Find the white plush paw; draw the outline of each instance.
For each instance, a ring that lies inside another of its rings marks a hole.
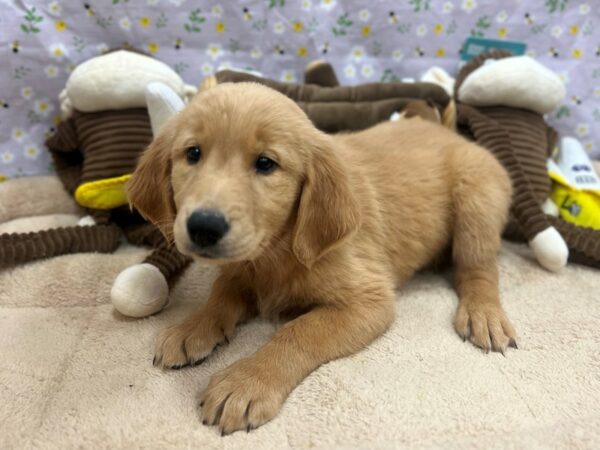
[[[80,226],[86,226],[95,225],[95,221],[93,217],[89,215],[82,217],[78,222],[77,224]]]
[[[135,317],[139,318],[148,316],[157,312],[164,308],[167,303],[169,291],[167,282],[165,278],[158,268],[153,265],[146,263],[142,263],[130,267],[124,270],[118,275],[113,284],[111,291],[111,299],[114,307],[122,314],[131,317]]]
[[[536,235],[533,239],[528,242],[535,255],[539,263],[549,271],[556,272],[566,265],[569,254],[568,248],[564,240],[560,234],[555,228],[551,226]]]

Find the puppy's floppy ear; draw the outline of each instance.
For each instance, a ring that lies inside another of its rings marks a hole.
[[[317,143],[309,157],[307,174],[303,185],[293,237],[293,251],[298,260],[305,266],[309,268],[322,256],[337,244],[357,230],[360,225],[360,212],[358,203],[351,189],[349,178],[329,139],[321,136],[321,142]]]
[[[173,136],[170,130],[165,130],[156,137],[142,155],[134,172],[126,187],[130,206],[135,207],[142,216],[157,226],[168,242],[172,241],[172,230],[176,212],[171,182],[171,167],[170,144]]]

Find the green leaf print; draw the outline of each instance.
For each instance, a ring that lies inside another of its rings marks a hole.
[[[474,27],[471,31],[471,36],[480,37],[484,37],[485,33],[486,30],[490,28],[491,24],[491,20],[490,20],[489,16],[485,15],[480,17],[479,17]]]
[[[197,33],[202,31],[201,25],[206,21],[206,17],[201,14],[201,10],[199,8],[190,12],[188,19],[188,23],[184,23],[184,29],[188,32],[192,33],[193,32]]]
[[[257,20],[252,23],[252,28],[257,31],[262,31],[266,28],[267,24],[267,20],[265,19],[259,19],[261,20]]]
[[[398,25],[397,30],[400,34],[405,34],[410,32],[412,27],[412,24],[408,23],[403,23]]]
[[[28,33],[37,33],[41,31],[36,25],[43,21],[43,16],[36,15],[36,7],[31,8],[26,10],[26,14],[24,17],[25,23],[21,24],[20,28],[23,32]]]
[[[228,46],[229,51],[234,54],[241,49],[241,46],[239,41],[235,39],[230,39]]]
[[[22,79],[24,78],[31,72],[31,68],[26,67],[22,65],[16,68],[15,69],[14,74],[14,78],[17,79]]]
[[[184,72],[190,67],[189,64],[188,64],[184,62],[179,62],[174,65],[174,69],[176,73],[180,75]]]
[[[413,7],[413,11],[416,12],[426,11],[430,9],[429,8],[430,0],[409,0],[409,4]]]
[[[100,17],[96,18],[96,23],[100,28],[105,29],[109,28],[113,23],[113,18],[110,16],[106,18]]]
[[[593,112],[593,116],[595,120],[596,121],[600,121],[600,109],[596,108]]]
[[[556,114],[556,118],[559,119],[565,117],[570,117],[571,115],[571,111],[569,107],[565,105],[563,105],[557,110]]]
[[[285,6],[285,0],[269,0],[269,4],[268,5],[269,9],[275,8],[276,6],[283,7]]]
[[[385,69],[380,79],[380,82],[399,82],[400,78],[390,69]]]
[[[168,23],[168,19],[164,13],[165,12],[161,12],[159,16],[156,21],[156,28],[159,29],[166,27]]]
[[[75,50],[79,53],[81,53],[85,48],[87,44],[85,42],[82,38],[76,35],[74,35],[72,39]]]
[[[332,28],[332,31],[335,36],[346,36],[348,28],[352,26],[353,22],[349,19],[349,15],[347,12],[338,17],[336,22],[337,26]]]
[[[553,13],[557,11],[557,10],[561,11],[561,12],[565,10],[566,7],[569,0],[546,0],[545,5],[549,13]]]
[[[531,30],[532,34],[539,34],[544,31],[547,25],[545,24],[539,24],[532,26]]]
[[[446,33],[447,35],[451,35],[455,33],[457,29],[457,24],[455,20],[453,19],[450,23],[446,29]]]

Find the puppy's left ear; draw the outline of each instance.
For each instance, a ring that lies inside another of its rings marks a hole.
[[[306,177],[303,185],[293,237],[293,251],[298,260],[305,266],[309,268],[320,258],[344,239],[357,231],[360,225],[360,212],[358,203],[351,189],[348,173],[336,154],[332,142],[328,137],[320,136],[320,141],[311,152]]]
[[[157,226],[168,242],[172,241],[172,230],[176,212],[171,181],[171,167],[170,144],[173,138],[171,130],[167,129],[162,131],[152,142],[142,155],[134,172],[126,187],[129,203],[139,211],[142,216]]]

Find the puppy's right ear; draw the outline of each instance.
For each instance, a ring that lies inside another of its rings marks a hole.
[[[171,164],[170,147],[173,136],[168,128],[157,136],[142,155],[134,172],[126,187],[130,206],[136,208],[142,216],[158,227],[161,232],[169,242],[172,242],[173,234],[173,223],[175,219],[176,212],[171,181]]]

